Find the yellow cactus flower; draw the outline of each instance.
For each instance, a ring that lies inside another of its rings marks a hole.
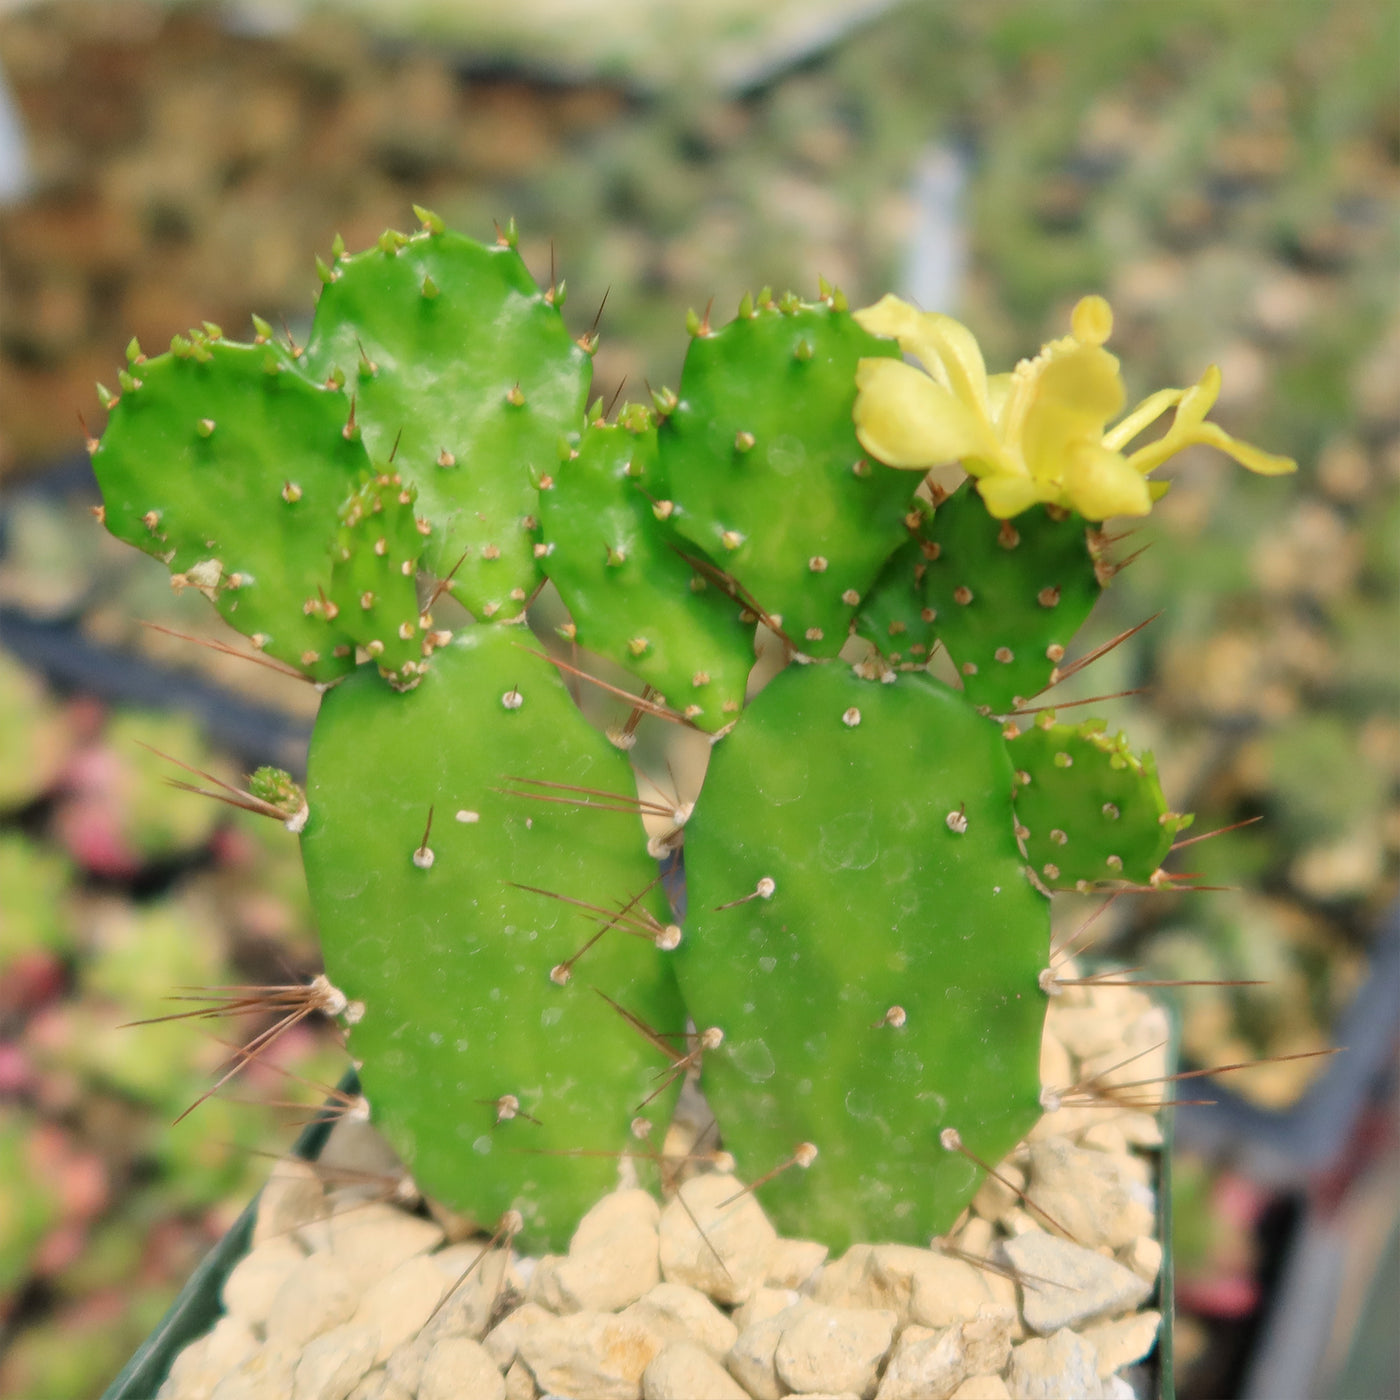
[[[1147,481],[1148,474],[1187,445],[1202,443],[1221,449],[1250,471],[1271,475],[1296,470],[1296,462],[1242,443],[1205,418],[1220,392],[1220,372],[1212,365],[1194,387],[1155,392],[1110,428],[1125,400],[1118,359],[1103,348],[1112,330],[1112,310],[1101,296],[1084,297],[1073,309],[1070,335],[1047,343],[1035,358],[1021,361],[1010,373],[988,376],[977,341],[963,325],[946,315],[923,312],[890,295],[854,315],[867,332],[896,339],[903,351],[921,361],[927,372],[898,359],[869,358],[859,361],[854,417],[858,439],[875,458],[893,467],[921,469],[956,461],[970,474],[992,516],[1009,519],[1038,501],[1075,511],[1088,520],[1145,515],[1167,485]],[[1128,453],[1128,444],[1172,407],[1175,420],[1162,437]]]

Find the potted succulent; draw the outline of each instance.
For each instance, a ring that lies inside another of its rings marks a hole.
[[[1067,334],[1006,375],[989,376],[966,328],[888,297],[860,312],[824,283],[815,302],[760,291],[723,327],[693,314],[681,387],[611,413],[588,399],[592,335],[571,336],[560,315],[564,285],[535,286],[507,229],[491,247],[460,237],[420,209],[421,230],[318,265],[323,285],[307,344],[278,340],[263,321],[245,344],[206,324],[150,358],[133,342],[93,458],[109,530],[166,562],[176,587],[201,590],[255,650],[323,689],[304,791],[269,770],[238,797],[298,832],[327,970],[308,987],[268,993],[290,1021],[318,1010],[342,1022],[371,1117],[402,1156],[418,1190],[525,1249],[560,1251],[627,1162],[647,1181],[683,1083],[696,1068],[734,1173],[780,1231],[840,1252],[862,1241],[919,1247],[948,1234],[1000,1161],[1072,1093],[1076,1107],[1142,1075],[1042,1080],[1047,1004],[1085,989],[1049,936],[1053,893],[1153,889],[1184,817],[1169,810],[1151,762],[1099,722],[1059,723],[1044,695],[1099,653],[1068,661],[1069,645],[1117,568],[1108,517],[1146,515],[1162,489],[1149,474],[1178,449],[1205,442],[1264,474],[1292,468],[1207,421],[1220,378],[1154,394],[1126,415],[1106,302],[1085,297]],[[929,470],[953,461],[968,479],[950,492]],[[1165,434],[1131,445],[1168,410]]]

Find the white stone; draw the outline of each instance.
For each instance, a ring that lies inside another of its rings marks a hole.
[[[482,1343],[500,1370],[506,1371],[518,1357],[520,1340],[526,1330],[543,1322],[549,1321],[553,1315],[539,1305],[528,1301],[509,1314],[483,1338]]]
[[[1027,1327],[1043,1336],[1067,1327],[1120,1314],[1138,1306],[1150,1294],[1152,1285],[1114,1260],[1040,1231],[1030,1231],[1002,1245],[1006,1255],[1023,1280],[1023,1316]]]
[[[510,1292],[522,1288],[522,1281],[504,1251],[494,1250],[478,1262],[464,1278],[459,1272],[425,1330],[432,1340],[456,1335],[480,1339],[505,1299],[509,1300]]]
[[[366,1290],[352,1321],[361,1325],[377,1327],[380,1335],[380,1348],[376,1361],[383,1363],[392,1351],[418,1333],[428,1321],[441,1299],[448,1282],[429,1257],[419,1255],[409,1258]]]
[[[288,1158],[277,1162],[258,1196],[257,1211],[251,1242],[254,1248],[275,1238],[286,1237],[299,1227],[324,1217],[330,1211],[323,1183],[311,1165],[296,1158]]]
[[[1098,1370],[1101,1377],[1105,1377],[1122,1368],[1140,1361],[1149,1353],[1155,1343],[1161,1318],[1160,1312],[1146,1310],[1121,1319],[1082,1328],[1080,1335],[1095,1348],[1098,1360]]]
[[[994,1220],[1006,1210],[1019,1203],[1026,1184],[1025,1174],[1014,1163],[1004,1162],[996,1167],[995,1175],[988,1174],[973,1198],[972,1209],[980,1216],[988,1220]]]
[[[448,1337],[436,1342],[429,1353],[417,1393],[418,1400],[493,1400],[505,1400],[506,1392],[505,1380],[492,1359],[481,1344],[468,1338]]]
[[[506,1400],[536,1400],[540,1393],[533,1377],[524,1363],[516,1359],[504,1374]]]
[[[169,1377],[180,1400],[208,1400],[214,1389],[225,1376],[236,1370],[259,1349],[257,1338],[245,1320],[227,1315],[218,1321],[210,1332],[189,1345],[172,1361]]]
[[[381,1202],[369,1201],[340,1211],[328,1220],[331,1252],[340,1266],[366,1284],[383,1277],[409,1258],[428,1252],[442,1241],[443,1233],[440,1225]]]
[[[658,1226],[661,1210],[653,1197],[641,1189],[611,1192],[590,1209],[578,1226],[565,1257],[549,1256],[541,1260],[531,1280],[529,1297],[555,1312],[618,1311],[632,1303],[660,1281]]]
[[[292,1269],[305,1257],[304,1252],[290,1235],[276,1235],[255,1246],[234,1266],[225,1279],[220,1295],[226,1313],[239,1317],[253,1326],[265,1323],[276,1292]]]
[[[433,1344],[427,1337],[420,1335],[405,1340],[390,1353],[385,1363],[386,1374],[393,1383],[410,1394],[415,1394],[421,1381],[424,1366]]]
[[[959,1329],[951,1328],[940,1331],[911,1324],[902,1332],[879,1384],[876,1400],[946,1400],[965,1376],[966,1367]]]
[[[283,1400],[293,1391],[295,1372],[303,1353],[302,1344],[293,1344],[283,1340],[274,1340],[265,1343],[215,1388],[209,1400],[247,1400],[251,1397],[261,1400],[265,1397],[276,1397]]]
[[[1153,1237],[1143,1236],[1134,1241],[1128,1246],[1117,1253],[1118,1260],[1144,1280],[1155,1283],[1161,1267],[1163,1251],[1161,1243]]]
[[[361,1294],[358,1283],[337,1260],[327,1253],[315,1253],[305,1257],[287,1273],[273,1298],[267,1317],[268,1341],[281,1340],[295,1346],[304,1346],[314,1338],[349,1321],[358,1306]]]
[[[788,1389],[778,1378],[775,1363],[776,1351],[785,1329],[815,1307],[813,1303],[803,1300],[784,1312],[748,1327],[740,1333],[729,1353],[726,1363],[730,1371],[756,1400],[780,1400]]]
[[[1011,1394],[1001,1376],[996,1374],[982,1374],[967,1378],[950,1396],[948,1400],[1012,1400]]]
[[[734,1381],[709,1351],[692,1342],[671,1342],[648,1365],[642,1377],[642,1394],[645,1400],[749,1400],[746,1391]]]
[[[1102,1400],[1103,1390],[1097,1368],[1097,1361],[1093,1346],[1065,1328],[1047,1339],[1032,1338],[1013,1349],[1011,1365],[1006,1377],[1009,1390],[1019,1400]]]
[[[718,1358],[726,1355],[737,1340],[740,1328],[700,1291],[682,1284],[661,1282],[623,1313],[642,1322],[668,1343],[688,1340],[696,1343]]]
[[[1150,1197],[1144,1201],[1141,1189],[1125,1174],[1122,1159],[1103,1152],[1078,1147],[1062,1137],[1052,1137],[1030,1145],[1030,1199],[1070,1238],[1089,1249],[1105,1246],[1115,1249],[1152,1230],[1155,1211]]]
[[[733,1325],[741,1331],[757,1322],[776,1315],[790,1307],[800,1300],[801,1296],[796,1289],[765,1287],[759,1289],[732,1313]]]
[[[644,1370],[665,1345],[662,1338],[637,1318],[596,1312],[583,1312],[552,1318],[526,1330],[519,1340],[519,1354],[543,1391],[588,1397],[592,1400],[638,1400]]]
[[[662,1213],[660,1225],[660,1263],[664,1279],[695,1287],[716,1301],[731,1304],[743,1303],[764,1281],[778,1234],[755,1199],[736,1178],[723,1174],[708,1174],[690,1178]]]
[[[292,1400],[344,1400],[357,1383],[373,1366],[380,1342],[376,1330],[347,1323],[317,1336],[307,1344],[297,1365],[292,1392]]]
[[[893,1310],[902,1325],[912,1322],[937,1329],[975,1316],[978,1308],[990,1300],[990,1295],[979,1271],[965,1262],[931,1250],[901,1245],[859,1245],[852,1246],[841,1259],[827,1266],[812,1292],[815,1301],[833,1306]]]
[[[778,1238],[770,1256],[765,1282],[766,1286],[775,1289],[802,1289],[826,1260],[830,1250],[826,1245],[810,1240]]]
[[[823,1385],[873,1396],[879,1367],[889,1351],[899,1318],[894,1311],[813,1306],[785,1328],[775,1351],[774,1362],[778,1378],[795,1391],[809,1391]]]

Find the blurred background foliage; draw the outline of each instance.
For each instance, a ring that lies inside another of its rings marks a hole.
[[[1161,608],[1157,621],[1075,680],[1068,698],[1142,689],[1102,710],[1158,753],[1169,798],[1206,830],[1263,817],[1175,860],[1231,892],[1121,900],[1098,923],[1102,947],[1161,976],[1266,983],[1181,994],[1184,1054],[1201,1066],[1320,1049],[1365,978],[1400,854],[1400,83],[1400,11],[1383,0],[953,0],[469,5],[440,0],[210,6],[129,0],[0,5],[0,61],[25,162],[0,162],[0,628],[0,1285],[0,1394],[97,1395],[265,1171],[261,1154],[289,1141],[287,1097],[311,1103],[342,1062],[325,1028],[298,1027],[266,1068],[170,1124],[211,1082],[228,1052],[200,1022],[118,1030],[118,1023],[166,1014],[172,987],[294,981],[315,971],[315,947],[294,843],[276,828],[169,788],[174,770],[142,743],[231,781],[264,760],[298,767],[315,695],[283,678],[137,623],[218,639],[214,612],[95,527],[82,436],[102,428],[92,381],[112,376],[133,333],[150,352],[204,318],[241,335],[254,310],[299,337],[333,235],[362,247],[422,203],[479,238],[514,216],[535,275],[564,274],[576,332],[601,315],[595,382],[603,398],[678,381],[685,309],[714,303],[720,320],[759,282],[812,293],[821,273],[860,304],[893,287],[962,316],[1000,369],[1066,328],[1068,307],[1090,289],[1110,296],[1130,395],[1195,380],[1211,361],[1225,372],[1219,418],[1234,433],[1300,460],[1297,477],[1260,483],[1202,451],[1173,464],[1174,488],[1128,548],[1150,543],[1100,607],[1096,641]],[[1206,1315],[1237,1319],[1261,1297],[1204,1284],[1250,1273],[1233,1244],[1226,1269],[1209,1240],[1247,1238],[1237,1215],[1220,1236],[1221,1185],[1192,1167],[1182,1197],[1182,1261]],[[1242,1094],[1275,1111],[1296,1103],[1322,1063],[1295,1059],[1236,1076]],[[1186,1326],[1180,1362],[1209,1350]]]

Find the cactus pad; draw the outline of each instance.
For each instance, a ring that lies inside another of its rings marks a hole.
[[[346,404],[340,395],[312,385],[294,371],[286,354],[269,343],[243,345],[203,332],[176,338],[174,351],[154,358],[135,357],[123,377],[123,394],[111,403],[108,428],[92,455],[109,531],[168,563],[176,586],[196,586],[209,597],[224,618],[266,652],[323,682],[352,669],[354,639],[315,605],[331,584],[331,553],[341,504],[370,466],[362,444],[345,434]]]
[[[924,1241],[952,1225],[980,1175],[967,1158],[940,1145],[941,1133],[955,1128],[968,1150],[989,1163],[1008,1152],[1039,1116],[1038,1058],[1045,1003],[1036,983],[1048,953],[1049,903],[1027,880],[1013,832],[1011,767],[998,732],[959,695],[921,673],[902,675],[892,685],[863,681],[839,663],[789,668],[756,697],[733,732],[718,745],[685,841],[689,912],[676,970],[697,1026],[719,1026],[726,1038],[705,1057],[702,1084],[743,1177],[753,1180],[783,1164],[804,1141],[819,1149],[811,1166],[786,1169],[757,1191],[780,1230],[812,1234],[838,1251],[853,1240]]]
[[[674,526],[736,580],[764,613],[778,621],[796,648],[812,655],[834,655],[845,641],[856,605],[905,534],[904,518],[917,479],[865,459],[851,424],[855,366],[860,358],[898,353],[892,342],[872,337],[831,300],[811,306],[789,296],[780,303],[765,301],[715,332],[700,328],[687,351],[678,404],[660,426],[660,479],[675,508]]]
[[[700,727],[712,731],[731,721],[742,705],[748,674],[753,664],[753,627],[741,624],[739,604],[685,562],[676,546],[695,547],[670,535],[664,523],[665,510],[647,493],[655,491],[656,432],[645,410],[630,405],[618,426],[590,424],[571,458],[557,467],[552,487],[539,493],[547,570],[570,611],[578,644],[607,656],[633,671]]]
[[[525,777],[630,792],[633,777],[624,758],[582,719],[551,665],[524,648],[529,635],[512,628],[467,628],[438,653],[420,686],[397,694],[365,668],[326,695],[310,752],[303,854],[329,978],[365,1010],[349,1036],[373,1114],[426,1192],[491,1224],[509,1207],[525,1216],[524,1244],[561,1249],[585,1209],[617,1180],[617,1154],[639,1146],[629,1125],[639,1113],[663,1133],[675,1093],[670,1089],[638,1108],[665,1081],[668,1062],[596,994],[596,987],[660,1032],[682,1032],[685,1019],[666,954],[635,932],[640,921],[667,917],[655,866],[635,817],[513,795],[513,779]],[[550,976],[608,919],[538,892],[545,890],[614,911],[630,905],[630,919],[608,928],[562,985]]]
[[[1083,519],[1036,505],[1009,522],[992,518],[969,482],[939,505],[928,533],[935,546],[925,579],[925,603],[934,611],[937,634],[962,674],[967,697],[997,713],[1007,713],[1048,686],[1069,642],[1090,613],[1100,591]]]
[[[392,458],[394,468],[418,491],[417,510],[434,526],[427,566],[442,577],[454,569],[452,593],[482,619],[516,617],[541,577],[537,563],[536,484],[555,468],[560,437],[575,428],[585,406],[591,362],[570,336],[549,293],[541,293],[512,245],[489,247],[444,231],[429,218],[426,230],[411,237],[388,232],[370,251],[338,258],[327,270],[303,363],[307,373],[342,384],[355,403],[355,421],[376,461]]]
[[[1015,808],[1019,831],[1032,866],[1049,888],[1068,889],[1111,879],[1145,884],[1157,872],[1176,835],[1191,819],[1168,811],[1151,753],[1134,755],[1122,734],[1108,736],[1100,719],[1073,725],[1056,724],[1052,711],[1045,713],[1025,732],[1009,740],[1008,748],[1017,774]]]

